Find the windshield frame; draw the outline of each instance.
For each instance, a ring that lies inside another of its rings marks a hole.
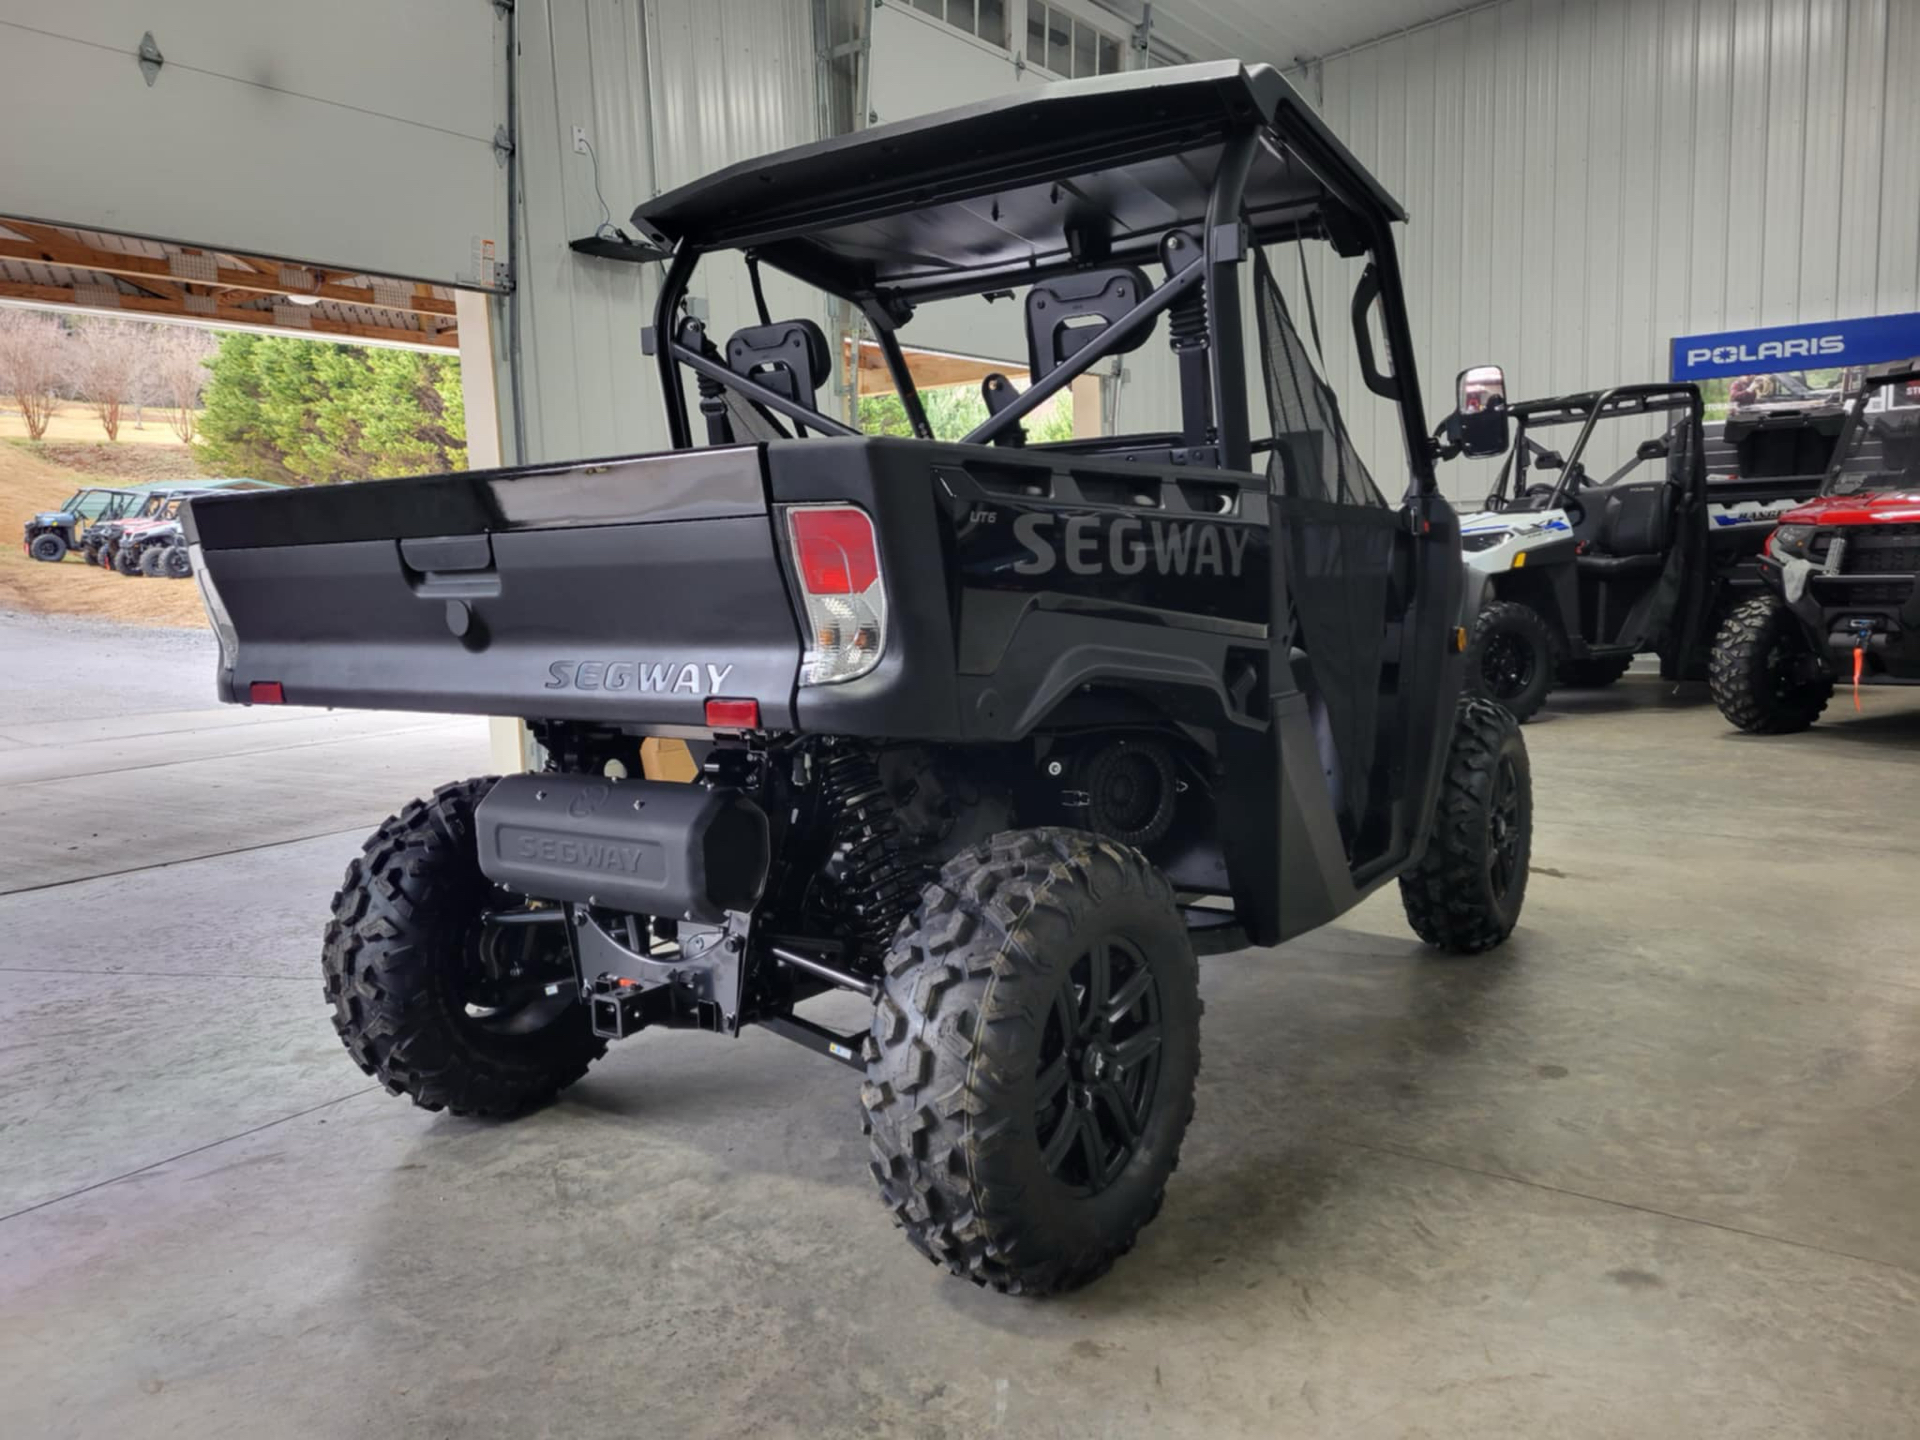
[[[1870,404],[1879,392],[1920,383],[1920,356],[1902,366],[1871,367],[1861,379],[1857,391],[1849,402],[1844,423],[1835,441],[1831,458],[1819,491],[1822,497],[1871,493],[1879,487],[1867,486],[1865,477],[1847,477],[1846,464],[1858,435],[1869,422],[1867,418]],[[1877,415],[1912,407],[1888,405],[1873,413]],[[1920,476],[1914,476],[1900,484],[1920,484]],[[1850,478],[1860,482],[1843,488],[1840,482]]]

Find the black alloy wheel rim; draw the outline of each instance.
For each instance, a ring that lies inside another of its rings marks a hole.
[[[1811,669],[1810,658],[1789,638],[1782,636],[1768,651],[1766,661],[1767,680],[1772,697],[1778,701],[1791,701],[1812,683],[1809,673]]]
[[[1145,956],[1129,942],[1111,936],[1101,938],[1069,968],[1049,1010],[1036,1069],[1036,1135],[1047,1172],[1069,1189],[1084,1195],[1096,1194],[1116,1181],[1140,1146],[1157,1098],[1163,1035],[1162,1004],[1158,982]]]
[[[1482,656],[1482,674],[1490,692],[1495,698],[1508,699],[1520,694],[1532,681],[1535,665],[1533,650],[1520,636],[1504,631],[1489,636],[1484,645]]]
[[[1520,790],[1517,772],[1511,758],[1502,757],[1496,769],[1488,813],[1487,865],[1489,885],[1496,899],[1504,899],[1518,875],[1522,834],[1520,811]]]

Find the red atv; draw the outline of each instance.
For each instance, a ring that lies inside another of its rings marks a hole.
[[[1920,358],[1869,367],[1851,406],[1818,498],[1783,514],[1759,561],[1765,592],[1735,609],[1718,632],[1710,665],[1711,690],[1720,710],[1735,727],[1751,733],[1778,734],[1804,730],[1821,714],[1838,681],[1860,683],[1920,683]]]

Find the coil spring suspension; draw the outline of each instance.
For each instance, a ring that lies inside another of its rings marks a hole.
[[[1169,346],[1176,352],[1206,345],[1207,339],[1207,319],[1204,295],[1199,287],[1194,287],[1169,306]]]
[[[912,907],[930,871],[913,857],[902,837],[893,802],[881,780],[876,762],[870,752],[850,751],[833,756],[822,767],[820,793],[822,813],[831,826],[832,846],[822,871],[834,887],[834,907],[844,935],[856,945],[862,957],[877,964],[884,955],[900,922]]]

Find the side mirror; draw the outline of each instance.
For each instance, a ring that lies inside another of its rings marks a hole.
[[[1507,413],[1503,371],[1497,366],[1477,366],[1461,371],[1456,380],[1456,409],[1447,422],[1448,443],[1460,453],[1476,457],[1497,456],[1505,453],[1509,444],[1509,421]]]

